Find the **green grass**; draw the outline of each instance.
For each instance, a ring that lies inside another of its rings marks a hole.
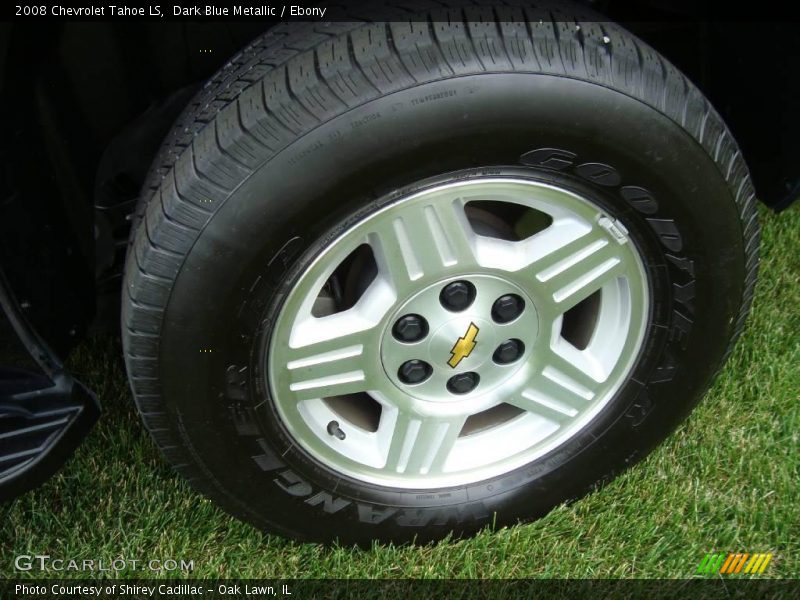
[[[0,576],[13,576],[13,556],[38,553],[64,558],[127,559],[175,558],[195,561],[195,577],[358,577],[690,577],[706,551],[775,552],[776,556],[764,575],[795,578],[800,572],[800,472],[800,207],[777,217],[763,210],[762,269],[754,308],[745,334],[709,394],[685,424],[644,461],[607,486],[572,505],[560,507],[536,523],[480,534],[475,539],[426,547],[375,546],[370,550],[302,545],[263,534],[226,515],[188,488],[162,461],[135,414],[125,379],[118,341],[97,338],[80,347],[70,360],[70,367],[99,395],[105,407],[105,416],[63,471],[41,488],[2,508],[0,527]],[[155,576],[152,572],[123,572],[122,576]]]

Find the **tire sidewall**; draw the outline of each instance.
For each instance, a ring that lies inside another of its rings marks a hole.
[[[676,123],[642,102],[600,85],[563,77],[515,73],[467,76],[430,83],[384,96],[347,112],[304,135],[265,164],[220,202],[212,219],[200,233],[175,282],[163,320],[159,378],[179,434],[229,510],[260,526],[286,530],[303,539],[365,542],[374,537],[399,541],[437,539],[452,530],[465,534],[491,523],[501,525],[540,516],[557,504],[579,496],[643,456],[681,421],[706,389],[726,350],[741,301],[744,276],[741,224],[730,190],[711,156]],[[329,472],[293,443],[274,412],[263,370],[266,340],[286,294],[307,263],[347,227],[371,212],[444,178],[482,178],[505,174],[527,177],[571,189],[599,203],[629,230],[642,254],[650,280],[651,316],[644,347],[629,379],[596,418],[568,442],[525,467],[473,485],[441,490],[403,491],[358,483]]]

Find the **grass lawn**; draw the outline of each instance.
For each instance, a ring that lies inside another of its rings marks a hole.
[[[773,577],[798,577],[800,569],[800,206],[777,217],[762,209],[763,238],[761,275],[754,308],[746,331],[710,393],[685,424],[643,462],[607,486],[572,505],[560,507],[536,523],[481,534],[474,539],[425,547],[376,546],[369,550],[302,545],[266,535],[229,517],[187,487],[163,462],[137,418],[126,382],[119,341],[107,338],[93,339],[81,346],[70,359],[69,366],[100,396],[106,412],[88,439],[60,474],[41,488],[3,507],[0,523],[0,577],[16,576],[12,560],[19,554],[44,554],[67,559],[136,559],[173,558],[194,561],[194,577],[282,578],[305,577],[496,577],[690,577],[706,552],[775,552],[775,557],[764,574]],[[159,573],[127,571],[120,575],[150,577]]]

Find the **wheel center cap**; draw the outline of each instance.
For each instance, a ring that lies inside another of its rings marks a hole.
[[[538,318],[534,304],[520,287],[501,277],[477,275],[464,275],[435,283],[425,288],[402,304],[391,317],[382,339],[381,348],[381,359],[386,374],[395,385],[414,399],[435,402],[455,402],[470,399],[490,391],[511,376],[529,361],[538,332]],[[469,305],[455,312],[442,298],[442,290],[457,281],[465,281],[474,287],[474,296]],[[514,295],[521,299],[524,306],[516,317],[502,324],[493,315],[492,310],[498,298]],[[412,337],[413,341],[406,341],[393,332],[393,325],[409,314],[425,320],[427,333]],[[492,358],[501,344],[510,339],[521,340],[519,355],[506,362],[497,362]]]
[[[432,364],[446,371],[450,369],[453,373],[475,370],[489,360],[498,342],[496,338],[495,328],[492,323],[474,314],[469,314],[452,319],[433,332],[427,350],[427,354]]]

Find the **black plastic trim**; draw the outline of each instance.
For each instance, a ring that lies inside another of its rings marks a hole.
[[[100,405],[95,395],[66,371],[58,358],[30,325],[19,306],[3,274],[0,269],[0,308],[16,336],[38,366],[40,373],[11,366],[0,366],[0,501],[7,501],[41,484],[53,475],[66,461],[86,436],[100,415]],[[30,437],[28,447],[20,449],[18,441],[26,436]]]

